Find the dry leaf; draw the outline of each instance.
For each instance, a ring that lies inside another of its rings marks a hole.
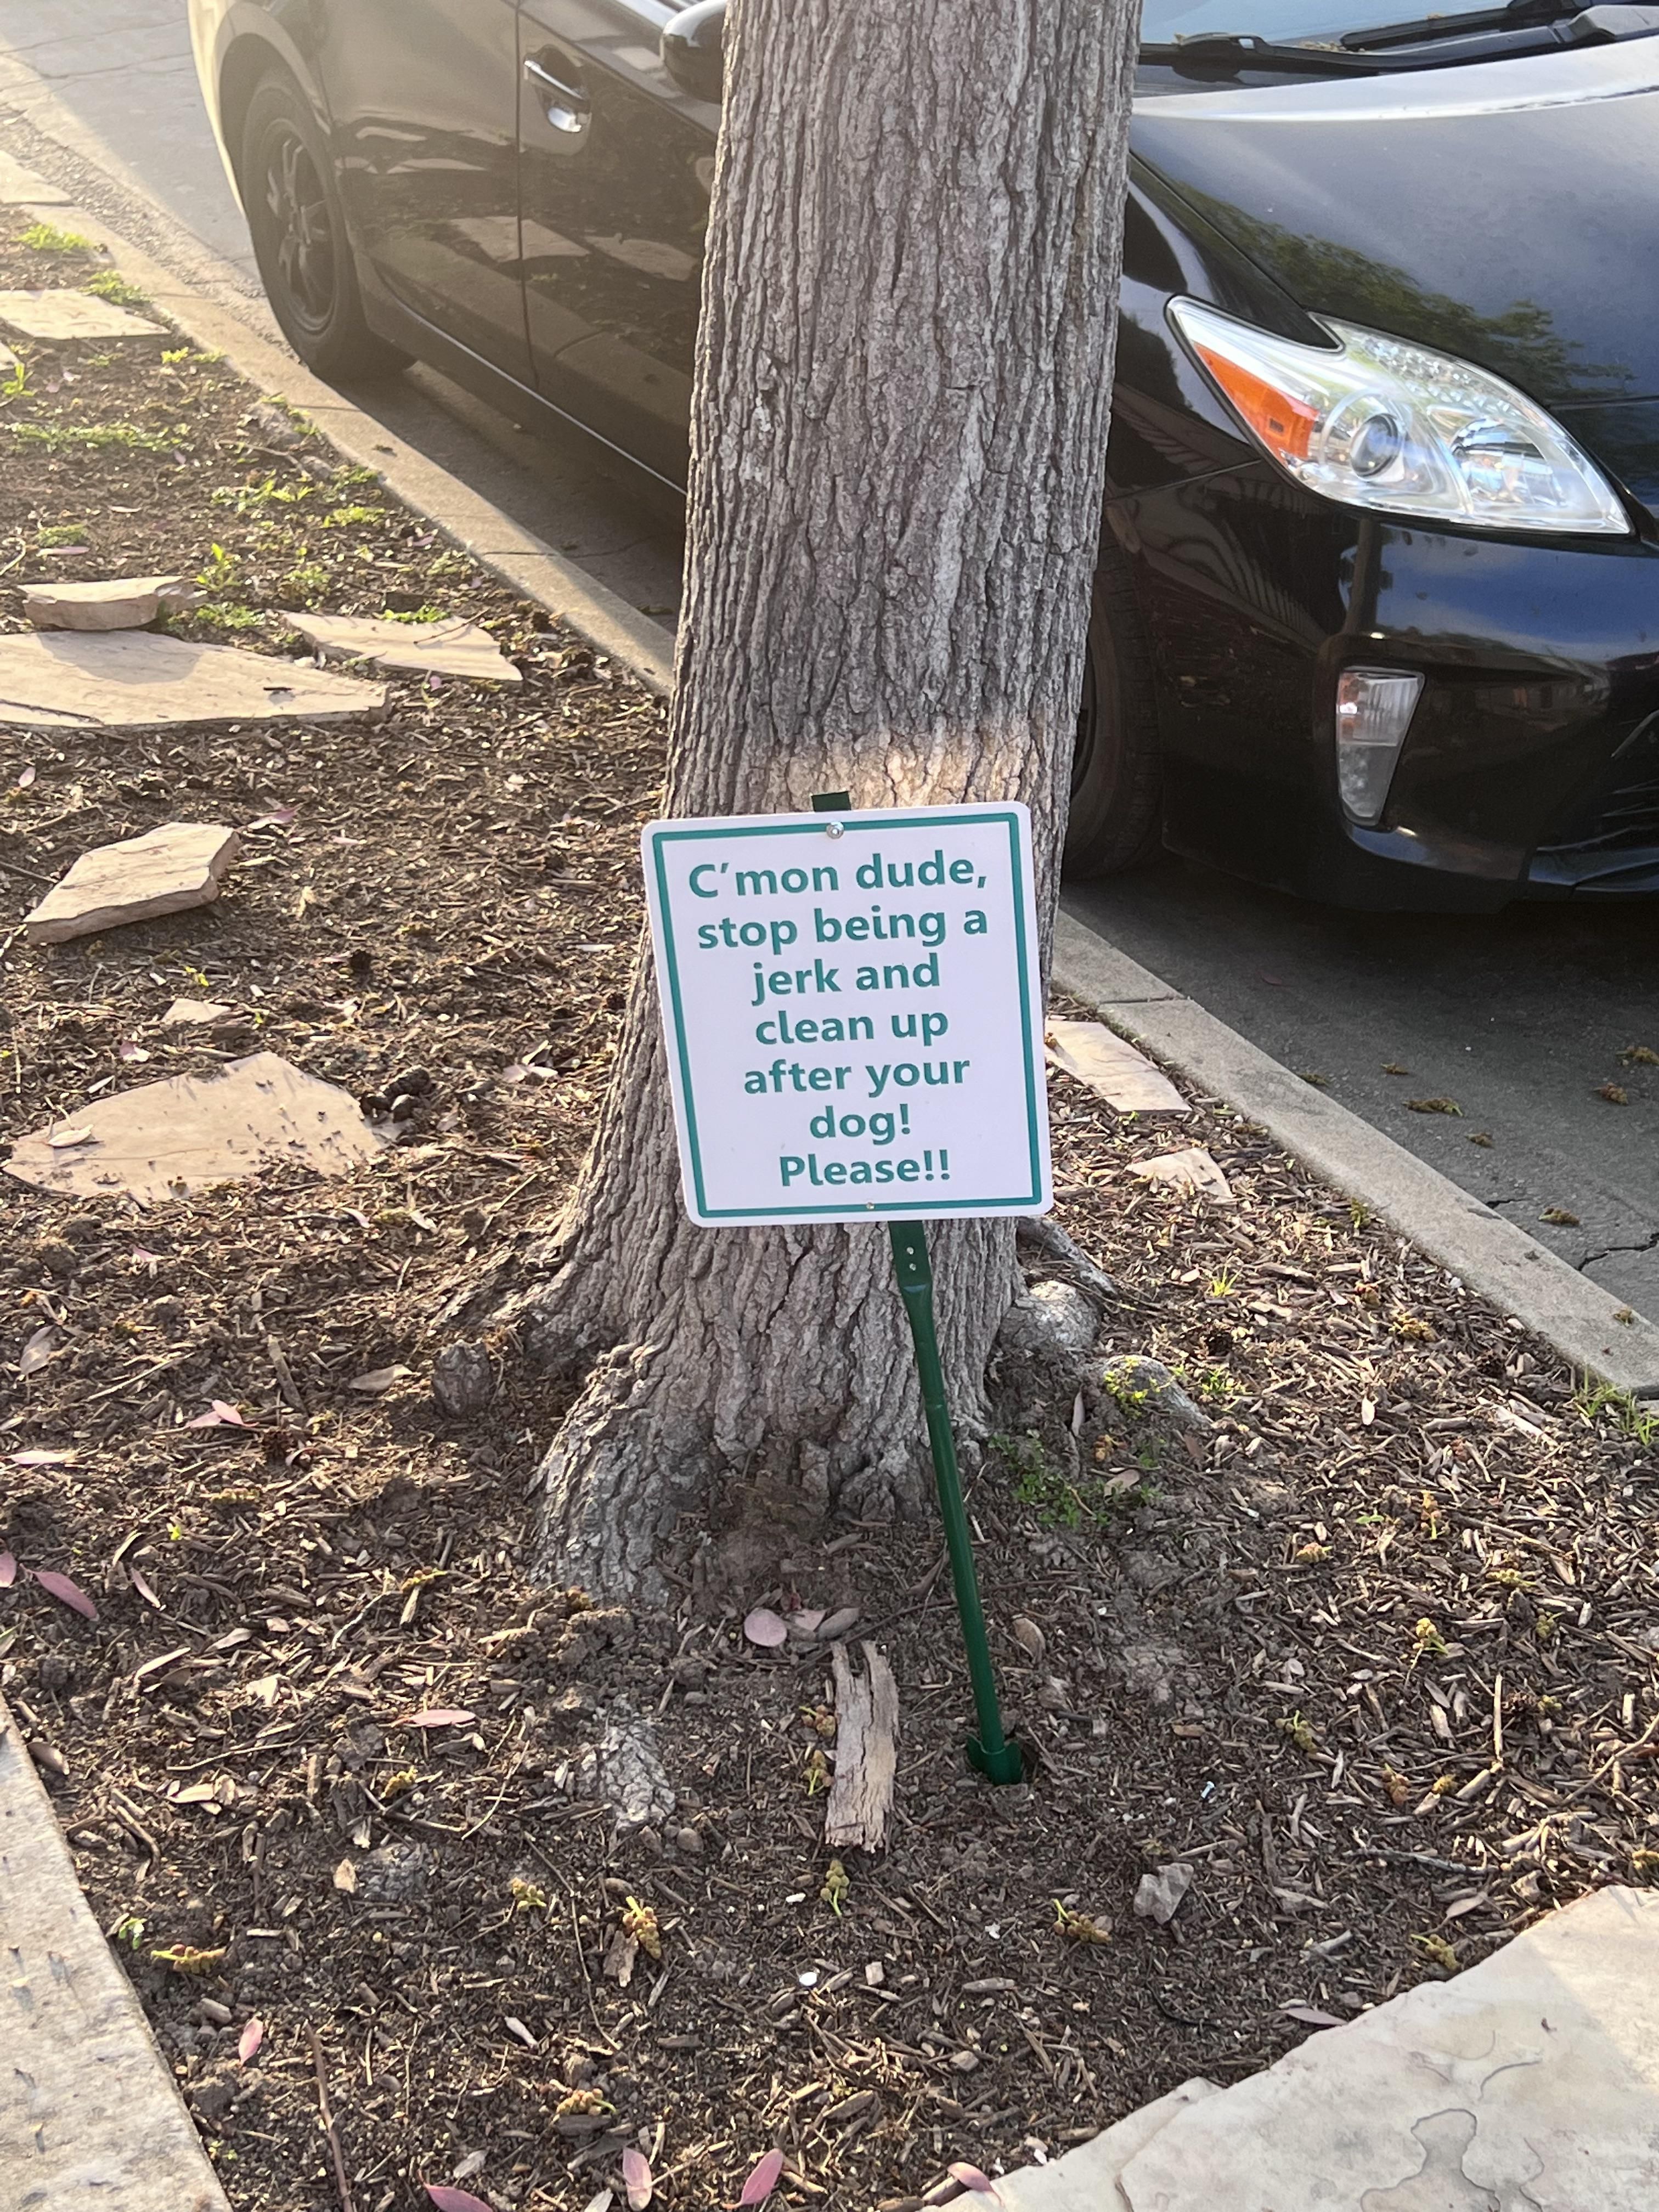
[[[1014,1616],[1011,1623],[1011,1632],[1022,1649],[1036,1665],[1042,1663],[1046,1650],[1046,1639],[1041,1629],[1028,1616]]]
[[[438,2212],[491,2212],[491,2209],[477,2197],[465,2191],[447,2185],[424,2184],[427,2194]]]
[[[161,1610],[161,1602],[148,1579],[139,1569],[133,1568],[129,1571],[131,1582],[141,1598],[154,1608]]]
[[[420,1710],[395,1724],[405,1727],[428,1729],[472,1725],[477,1717],[470,1711],[464,1709],[428,1708]]]
[[[395,1364],[368,1371],[350,1380],[348,1386],[350,1389],[367,1395],[378,1395],[386,1390],[397,1381],[409,1376],[411,1371],[406,1365]]]
[[[1340,2018],[1311,2005],[1300,2002],[1287,2002],[1279,2007],[1281,2013],[1304,2024],[1321,2028],[1336,2027],[1345,2024]]]
[[[534,2051],[538,2047],[538,2039],[524,2022],[514,2015],[505,2015],[504,2025],[509,2033],[527,2048]]]
[[[27,1340],[19,1358],[17,1372],[25,1377],[37,1371],[51,1359],[57,1346],[57,1332],[51,1325],[46,1325],[36,1329]]]
[[[333,1886],[335,1889],[348,1894],[356,1894],[357,1879],[354,1863],[349,1858],[342,1861],[333,1873]]]

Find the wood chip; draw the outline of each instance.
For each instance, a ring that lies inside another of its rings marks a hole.
[[[861,1643],[866,1673],[855,1675],[845,1646],[836,1644],[832,1655],[837,1723],[835,1775],[826,1808],[825,1842],[830,1849],[861,1848],[873,1851],[884,1849],[892,1811],[896,1773],[899,1710],[896,1684],[890,1668],[872,1643]]]

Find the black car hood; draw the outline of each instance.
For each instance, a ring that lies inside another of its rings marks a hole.
[[[1159,94],[1144,80],[1133,126],[1133,152],[1303,306],[1475,360],[1554,409],[1625,403],[1659,397],[1659,35],[1598,47],[1436,70]]]

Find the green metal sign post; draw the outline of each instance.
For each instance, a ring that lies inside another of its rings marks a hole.
[[[888,1224],[897,1284],[912,1332],[941,1514],[975,1702],[979,1735],[965,1745],[969,1763],[995,1784],[1012,1784],[1023,1779],[1024,1764],[1018,1746],[1008,1741],[1003,1726],[937,1339],[933,1303],[933,1279],[926,1225],[918,1221],[894,1221]],[[814,795],[813,810],[824,812],[850,810],[850,794],[839,792]]]

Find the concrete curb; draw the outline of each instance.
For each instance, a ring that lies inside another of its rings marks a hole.
[[[63,194],[13,161],[0,173],[0,200],[100,240],[123,273],[200,349],[219,352],[258,395],[277,399],[301,412],[344,459],[374,471],[393,495],[506,584],[574,630],[659,697],[672,692],[674,640],[665,630],[445,470],[418,453],[311,373],[293,356],[248,327],[235,313],[203,297],[139,246],[66,203]]]
[[[1555,1349],[1569,1364],[1635,1397],[1659,1397],[1659,1327],[1639,1317],[1620,1320],[1631,1311],[1540,1243],[1348,1109],[1325,1096],[1064,912],[1057,922],[1053,967],[1054,986],[1090,1005],[1114,1028],[1267,1129],[1277,1142],[1345,1195],[1359,1200],[1449,1271]]]
[[[140,2001],[114,1957],[82,1894],[51,1804],[3,1701],[0,1699],[0,1946],[8,1964],[9,2037],[0,2092],[0,2203],[48,2209],[94,2202],[118,2212],[229,2212],[228,2202],[149,2027]]]

